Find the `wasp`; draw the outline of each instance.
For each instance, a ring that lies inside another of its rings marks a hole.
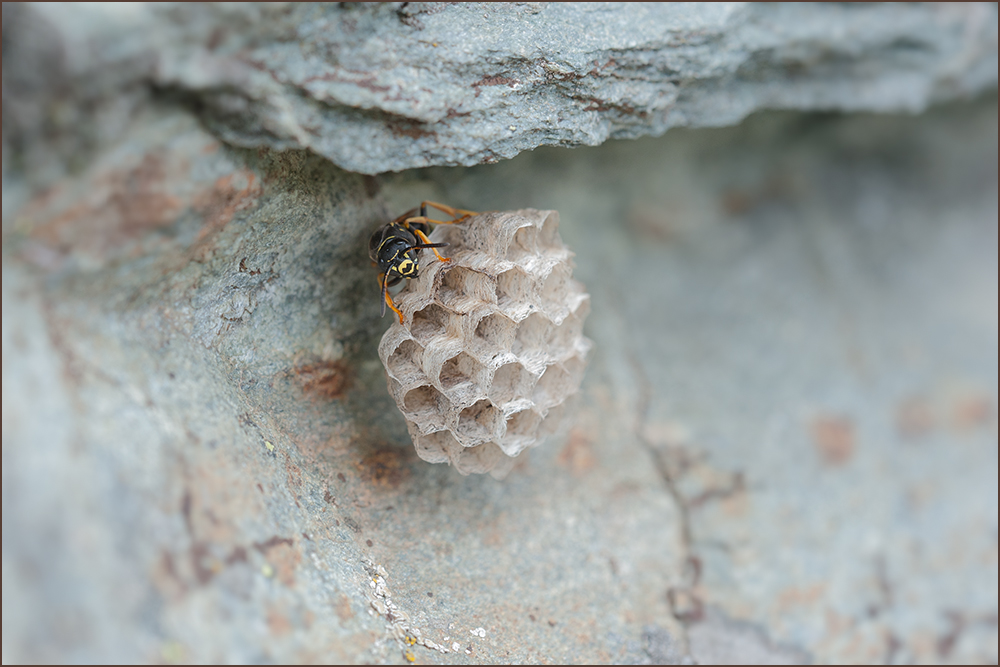
[[[417,278],[419,271],[418,249],[431,249],[441,262],[451,261],[439,253],[437,248],[444,247],[448,243],[431,243],[428,237],[432,224],[457,224],[465,221],[477,213],[423,200],[419,208],[411,209],[398,218],[378,228],[369,239],[369,256],[380,272],[378,276],[382,298],[381,313],[384,317],[386,305],[398,315],[401,325],[404,321],[403,314],[394,304],[388,289],[403,280]],[[427,216],[427,207],[436,209],[452,217],[452,220],[434,220]]]

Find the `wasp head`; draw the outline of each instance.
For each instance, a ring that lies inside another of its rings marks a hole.
[[[406,223],[393,222],[381,227],[373,233],[369,241],[369,256],[379,269],[383,303],[382,310],[383,315],[387,302],[399,315],[402,323],[402,315],[392,304],[391,297],[386,290],[404,279],[412,279],[418,276],[419,268],[417,251],[421,249],[444,247],[447,243],[429,243],[423,226],[418,226],[415,221],[412,228]]]
[[[417,277],[419,268],[416,249],[411,248],[403,253],[400,253],[390,267],[389,271],[398,275],[404,278],[411,279]]]
[[[392,236],[382,242],[376,253],[376,262],[380,271],[392,278],[416,278],[418,271],[418,262],[417,251],[410,239],[398,236]]]

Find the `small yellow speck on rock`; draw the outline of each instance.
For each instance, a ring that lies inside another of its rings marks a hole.
[[[266,447],[268,451],[273,453],[275,449],[274,445],[269,441],[265,441],[265,447]]]
[[[161,652],[164,662],[168,664],[182,664],[186,662],[184,652],[183,646],[179,643],[175,641],[170,641],[163,645]]]

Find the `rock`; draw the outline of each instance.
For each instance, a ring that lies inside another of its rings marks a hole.
[[[394,662],[414,652],[420,661],[527,661],[542,654],[564,663],[582,654],[596,658],[620,646],[601,633],[582,640],[576,628],[611,599],[624,615],[601,620],[609,632],[636,641],[647,624],[682,634],[657,602],[681,556],[677,513],[621,417],[591,422],[585,431],[517,458],[517,467],[502,484],[487,476],[467,477],[419,459],[387,386],[377,347],[387,319],[379,319],[379,287],[366,248],[372,231],[391,217],[376,179],[346,172],[305,151],[250,151],[225,147],[181,109],[141,107],[114,146],[99,150],[83,171],[33,195],[5,184],[4,200],[23,201],[3,220],[3,391],[4,659],[11,662]],[[651,567],[642,584],[610,577],[609,567],[633,568]],[[602,473],[599,439],[623,457],[613,475]],[[628,493],[611,498],[617,485],[628,485]],[[491,583],[504,579],[503,595]]]
[[[297,50],[302,16],[356,16],[356,34],[379,29],[386,16],[419,37],[458,8],[440,7],[159,6],[4,5],[3,186],[3,662],[211,662],[690,662],[740,654],[822,662],[996,662],[997,406],[997,110],[995,94],[913,115],[761,113],[732,128],[673,131],[660,138],[566,151],[542,148],[496,165],[368,177],[344,171],[303,143],[337,136],[300,122],[300,106],[374,121],[368,144],[340,126],[341,140],[383,161],[438,151],[434,138],[403,128],[389,145],[377,131],[401,116],[288,93],[296,87],[240,65],[239,55],[280,43]],[[385,327],[366,244],[373,229],[426,197],[476,210],[555,209],[593,303],[585,333],[596,342],[567,437],[521,455],[506,480],[466,476],[419,459],[386,384],[376,347]],[[943,21],[920,42],[898,40],[881,50],[915,71],[912,81],[934,80],[956,25],[967,26],[968,59],[952,58],[954,88],[930,86],[931,95],[961,94],[983,79],[975,13],[995,18],[995,6],[783,8],[779,11],[887,17],[894,24],[860,26],[877,34],[920,34],[920,17]],[[554,5],[487,5],[476,12],[544,18]],[[504,86],[479,86],[482,104],[500,101]],[[258,145],[251,149],[224,143],[209,128]],[[471,83],[498,72],[474,59]],[[780,10],[751,6],[732,10],[730,18]],[[555,94],[575,84],[557,80],[538,88]],[[826,81],[850,92],[850,77]]]
[[[997,397],[997,98],[993,91],[974,104],[949,104],[918,115],[757,113],[736,128],[669,131],[664,137],[574,150],[540,149],[503,163],[459,170],[438,168],[384,178],[386,194],[398,209],[417,192],[436,200],[500,210],[528,204],[560,210],[560,235],[576,254],[574,275],[588,287],[592,309],[584,333],[596,342],[581,394],[599,399],[574,418],[610,419],[616,409],[633,411],[629,429],[644,446],[672,498],[683,508],[688,559],[659,599],[685,627],[683,635],[666,628],[700,664],[733,661],[842,663],[855,662],[996,662]],[[586,422],[577,422],[560,457],[571,470],[615,450],[604,440],[585,448]],[[644,630],[631,660],[671,661]],[[622,449],[596,465],[601,473],[630,462]],[[649,577],[651,569],[621,570],[624,579]]]
[[[573,3],[349,3],[333,5],[184,5],[114,8],[31,9],[43,17],[48,30],[73,46],[73,58],[65,63],[77,90],[108,93],[110,81],[146,82],[182,93],[219,137],[244,147],[307,148],[352,171],[370,174],[425,166],[491,163],[543,145],[596,145],[608,139],[660,135],[672,126],[728,126],[761,109],[917,112],[934,102],[969,96],[997,83],[997,6],[990,4],[961,5]]]

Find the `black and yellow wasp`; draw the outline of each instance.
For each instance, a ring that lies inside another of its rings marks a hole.
[[[431,243],[427,235],[431,230],[430,224],[454,224],[463,222],[477,213],[455,208],[429,201],[423,201],[419,208],[412,209],[398,218],[378,228],[369,239],[369,256],[378,269],[382,300],[381,313],[384,317],[386,305],[398,315],[401,325],[404,321],[403,314],[394,304],[388,288],[397,284],[404,279],[412,279],[418,277],[419,267],[417,251],[426,248],[432,249],[439,260],[446,263],[450,260],[438,253],[437,248],[446,246],[446,243]],[[437,209],[454,218],[447,221],[430,219],[427,215],[428,206]]]

